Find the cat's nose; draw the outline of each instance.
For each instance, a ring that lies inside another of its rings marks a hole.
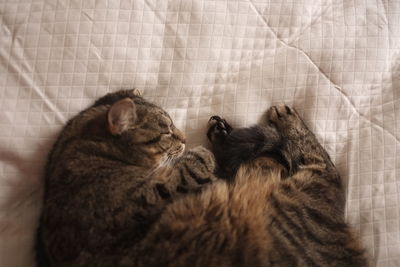
[[[174,134],[173,132],[174,137],[178,139],[181,143],[185,144],[186,142],[186,137],[184,133],[178,129],[175,129]]]
[[[180,140],[182,144],[186,144],[186,137],[183,133],[177,138]]]

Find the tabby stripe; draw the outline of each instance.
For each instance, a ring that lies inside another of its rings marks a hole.
[[[322,248],[322,247],[326,248],[326,246],[341,246],[346,242],[342,239],[331,240],[327,237],[325,238],[317,236],[310,228],[308,224],[304,221],[304,217],[298,207],[291,205],[285,204],[286,207],[290,207],[290,209],[294,214],[287,215],[281,208],[280,210],[279,204],[274,199],[273,201],[274,208],[277,208],[281,213],[285,220],[285,222],[289,224],[289,227],[294,229],[297,231],[304,233],[303,237],[312,242],[318,244],[317,248]],[[292,217],[296,217],[295,220],[302,226],[300,227],[293,222]],[[323,252],[318,249],[318,253],[322,254]]]
[[[333,238],[332,235],[324,237],[321,237],[316,234],[312,231],[316,229],[311,227],[310,226],[306,221],[305,223],[304,219],[300,216],[302,215],[297,214],[298,219],[303,228],[306,238],[311,241],[323,247],[330,246],[335,246],[339,245],[341,246],[345,244],[345,240],[341,238],[340,240],[336,234]]]
[[[201,171],[209,172],[207,165],[207,164],[204,159],[204,158],[197,154],[197,153],[190,151],[187,153],[191,155],[195,158],[195,160],[201,163],[201,168],[200,165],[195,166],[198,168],[200,168],[203,170]]]
[[[350,255],[344,256],[340,256],[340,253],[336,252],[338,251],[332,250],[327,252],[318,250],[318,252],[327,263],[329,262],[331,265],[335,265],[336,266],[338,261],[344,260],[345,259],[351,257]],[[343,266],[345,266],[344,264]]]
[[[291,196],[293,194],[293,190],[291,186],[290,185],[285,183],[281,183],[280,186],[281,192],[288,196]]]
[[[337,234],[335,240],[329,239],[328,240],[322,237],[320,237],[314,232],[314,228],[309,225],[304,219],[306,218],[303,213],[301,208],[298,207],[298,206],[287,203],[284,205],[289,209],[294,212],[297,217],[295,221],[299,222],[303,230],[308,238],[317,243],[322,245],[326,244],[329,245],[333,245],[344,244],[345,241],[343,239],[339,239]],[[293,188],[288,184],[283,183],[280,188],[282,188],[281,193],[288,196],[293,195]],[[304,190],[307,197],[314,199],[316,199],[306,193],[309,191],[303,189],[300,192],[296,190],[297,192],[302,193]],[[324,186],[318,182],[312,182],[317,186],[319,185],[322,187]],[[293,213],[289,215],[286,215],[290,218],[293,217]],[[321,225],[322,228],[326,225]],[[308,183],[304,188],[309,185]],[[326,201],[329,202],[329,200]]]
[[[186,192],[187,194],[189,190],[185,187],[180,185],[178,185],[176,189],[177,191],[177,192],[186,194]]]
[[[167,199],[171,198],[171,195],[167,188],[162,184],[156,184],[156,188],[158,192],[158,193],[162,199]]]
[[[180,176],[181,180],[181,184],[183,185],[187,185],[187,180],[185,179],[185,175],[183,171],[183,168],[180,168],[179,171]]]
[[[321,179],[336,187],[337,188],[341,188],[342,186],[340,176],[336,174],[332,175],[326,168],[322,169],[319,167],[311,166],[307,166],[307,165],[303,168],[311,172],[317,176],[317,177],[314,178]]]
[[[332,177],[330,176],[325,179],[327,181],[331,184],[335,186],[337,188],[342,188],[342,186],[341,179],[339,175],[335,175]]]
[[[165,266],[173,266],[175,265],[171,263],[176,263],[181,257],[182,259],[182,255],[188,252],[191,247],[190,245],[194,245],[189,243],[190,241],[194,241],[194,239],[197,243],[199,239],[198,237],[202,237],[201,236],[202,233],[199,233],[196,239],[196,236],[191,240],[185,242],[181,242],[180,246],[178,248],[173,255],[169,255],[169,259],[166,263]],[[179,231],[178,232],[174,232],[174,238],[175,240],[179,239],[184,240],[183,238],[178,238],[180,237],[185,234],[183,233],[185,232]]]
[[[106,153],[107,152],[101,152],[95,151],[91,148],[90,147],[88,148],[83,147],[80,152],[85,155],[91,157],[95,157],[100,159],[98,160],[105,159],[103,160],[108,160],[114,162],[124,162],[119,158],[114,156]]]
[[[286,203],[285,204],[285,208],[286,206],[289,210],[293,212],[293,214],[288,215],[282,210],[283,215],[287,221],[292,223],[295,224],[291,218],[295,219],[295,221],[299,223],[302,230],[301,230],[305,235],[306,238],[311,241],[318,244],[323,246],[328,245],[341,245],[345,243],[343,242],[345,241],[336,239],[337,240],[332,240],[328,238],[319,237],[313,232],[314,228],[310,227],[309,223],[307,223],[304,219],[305,217],[300,208],[297,206]],[[295,217],[297,218],[292,218]]]
[[[227,238],[223,238],[223,241],[218,243],[217,246],[216,250],[218,251],[218,254],[220,254],[226,249],[228,245],[228,241]]]
[[[180,176],[181,180],[181,184],[185,186],[185,185],[189,184],[188,183],[185,178],[183,174],[182,169],[180,170],[181,174],[181,178]]]
[[[190,176],[191,177],[195,180],[197,184],[205,184],[211,182],[211,179],[207,178],[204,178],[199,176],[188,167],[187,164],[184,164],[184,166],[187,172]]]
[[[315,209],[309,207],[305,207],[305,210],[309,218],[319,225],[323,227],[325,227],[335,231],[343,231],[344,228],[346,228],[346,224],[342,223],[339,223],[335,221],[331,218],[330,217],[323,214],[319,211]]]
[[[300,255],[306,262],[308,267],[309,266],[317,266],[317,265],[312,258],[308,256],[303,246],[303,245],[296,241],[294,237],[287,231],[284,228],[282,223],[276,218],[275,218],[271,221],[270,225],[271,227],[274,223],[275,225],[275,230],[281,232],[281,233],[286,239],[290,244],[292,248],[288,248],[289,251],[293,248],[299,250]],[[271,233],[274,237],[275,236],[274,240],[279,240],[280,238],[281,237],[275,235],[273,230]]]
[[[291,219],[280,206],[277,200],[273,194],[271,197],[271,202],[273,206],[273,208],[277,211],[278,215],[283,217],[286,224],[288,224],[289,228],[292,229],[296,232],[296,236],[299,236],[302,240],[303,238],[303,232],[301,228],[294,222]],[[287,203],[283,204],[286,205],[286,204]]]
[[[161,135],[158,136],[152,139],[145,142],[140,143],[138,144],[151,145],[157,143],[161,140]]]
[[[363,251],[352,249],[348,249],[348,248],[343,251],[344,256],[339,254],[333,250],[328,252],[324,252],[320,251],[319,252],[325,260],[326,258],[330,265],[334,265],[336,266],[338,265],[338,261],[340,261],[340,266],[358,266],[359,262],[360,259],[356,258],[359,257],[365,252]],[[332,264],[335,262],[337,264]]]
[[[316,199],[315,195],[316,196],[318,196],[317,199],[320,199],[321,195],[322,192],[323,194],[324,188],[325,190],[328,186],[321,183],[321,182],[314,181],[306,184],[301,188],[300,187],[301,192],[303,192],[311,198],[314,199]]]
[[[200,163],[206,166],[207,166],[207,165],[204,159],[196,153],[192,151],[189,151],[188,154],[193,156],[197,161],[202,162]]]
[[[292,250],[287,248],[286,244],[274,233],[276,232],[271,232],[271,235],[273,239],[273,244],[272,244],[275,251],[285,252],[284,258],[285,256],[285,263],[289,263],[291,264],[287,266],[295,266],[297,261],[296,256],[292,255],[294,254],[288,254],[294,250]],[[273,257],[274,252],[270,252],[269,255],[269,264],[266,266],[278,266],[275,264],[280,263],[280,259],[275,259],[275,257]]]
[[[330,198],[328,194],[326,194],[327,189],[328,190],[336,190],[328,187],[330,186],[324,181],[314,181],[304,185],[303,187],[299,189],[302,193],[306,194],[307,196],[308,197],[314,200],[320,201],[322,200],[324,201],[331,206],[334,206],[336,201],[336,197],[335,199]]]

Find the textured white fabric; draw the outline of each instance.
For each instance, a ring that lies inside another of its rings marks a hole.
[[[0,266],[29,266],[33,264],[32,246],[42,191],[42,172],[46,154],[63,124],[72,116],[106,92],[136,87],[147,97],[168,110],[178,126],[186,132],[190,146],[206,143],[205,126],[210,115],[220,114],[237,126],[253,124],[271,104],[284,102],[297,108],[337,164],[347,188],[347,219],[359,231],[373,261],[380,266],[400,266],[400,52],[400,1],[368,0],[231,0],[227,1],[153,0],[81,0],[2,0],[0,4],[0,240]]]

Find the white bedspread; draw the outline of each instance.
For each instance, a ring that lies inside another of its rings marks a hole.
[[[0,236],[0,266],[33,266],[33,239],[41,204],[42,184],[41,174],[46,156],[62,125],[72,116],[106,92],[137,87],[147,97],[168,110],[178,126],[186,132],[190,145],[206,144],[205,128],[209,115],[220,114],[238,126],[254,124],[271,104],[283,102],[294,106],[328,151],[342,174],[347,190],[347,218],[359,233],[374,263],[380,266],[400,266],[400,6],[400,1],[377,0],[226,0],[222,1],[176,0],[95,0],[1,0],[0,5]]]

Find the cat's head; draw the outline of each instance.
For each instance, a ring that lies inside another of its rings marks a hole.
[[[176,128],[168,113],[161,108],[147,101],[141,97],[137,90],[130,90],[128,91],[120,91],[109,94],[101,98],[95,103],[94,107],[103,106],[107,107],[106,115],[103,120],[107,138],[121,150],[125,150],[126,154],[130,155],[138,161],[144,162],[147,165],[157,165],[168,159],[176,158],[183,153],[185,146],[185,136],[180,130]]]

